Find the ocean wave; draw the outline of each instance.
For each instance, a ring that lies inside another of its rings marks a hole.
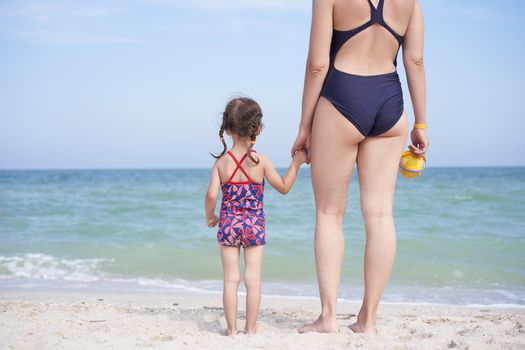
[[[70,259],[60,258],[41,253],[29,253],[24,255],[6,256],[0,255],[0,286],[18,286],[26,288],[37,287],[60,287],[71,286],[92,288],[97,285],[104,289],[125,290],[131,287],[137,290],[177,290],[186,292],[213,293],[222,289],[222,282],[209,280],[191,281],[179,279],[169,280],[160,278],[138,277],[129,277],[116,274],[110,274],[102,268],[111,266],[116,260],[105,258],[79,259]]]
[[[220,294],[222,290],[222,280],[190,280],[174,278],[170,279],[157,277],[131,276],[108,273],[106,269],[114,264],[114,259],[103,258],[99,259],[66,259],[40,253],[33,253],[14,256],[0,256],[0,288],[37,289],[64,289],[147,292],[174,292],[204,294]],[[416,286],[398,285],[391,283],[385,292],[383,302],[393,304],[411,304],[454,305],[515,308],[525,308],[525,288],[506,289],[504,286],[488,289]],[[262,291],[265,296],[272,297],[303,299],[318,299],[318,291],[316,281],[289,283],[285,282],[263,281]],[[339,300],[346,302],[357,302],[361,300],[363,289],[361,285],[353,283],[342,283]],[[240,293],[245,295],[245,290],[241,284]]]
[[[93,282],[100,279],[100,265],[104,263],[112,263],[114,259],[67,259],[54,257],[46,254],[38,253],[31,253],[18,256],[0,256],[0,279],[35,279],[48,280],[52,281],[57,280],[85,282]]]

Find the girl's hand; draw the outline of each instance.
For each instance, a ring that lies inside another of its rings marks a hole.
[[[297,151],[304,150],[306,153],[306,163],[310,164],[310,132],[305,132],[307,131],[300,130],[300,131],[293,145],[291,150],[291,154],[292,158],[293,158]]]
[[[294,161],[298,163],[299,167],[302,164],[307,162],[307,154],[305,150],[304,149],[300,149],[294,154],[293,159]]]
[[[207,221],[207,226],[211,228],[216,226],[219,220],[218,216],[214,214],[212,218],[208,218]]]
[[[426,129],[416,129],[414,128],[411,132],[411,137],[412,143],[409,147],[410,151],[415,155],[420,156],[424,156],[427,151],[429,144],[428,137],[427,139]]]

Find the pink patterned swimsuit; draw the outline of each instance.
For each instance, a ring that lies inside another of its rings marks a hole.
[[[266,244],[265,221],[263,205],[264,189],[264,179],[262,183],[253,181],[242,166],[243,161],[247,158],[246,154],[239,162],[229,150],[227,155],[231,156],[237,165],[233,173],[228,181],[222,184],[222,200],[218,225],[217,239],[219,244],[226,246],[245,247],[262,245]],[[233,182],[232,179],[239,169],[243,172],[248,181],[238,182]]]

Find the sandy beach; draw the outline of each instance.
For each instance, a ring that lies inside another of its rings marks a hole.
[[[225,324],[222,314],[220,294],[178,294],[83,292],[37,292],[1,291],[0,296],[0,349],[132,349],[146,348],[161,349],[386,349],[525,349],[525,309],[514,309],[476,306],[462,307],[433,305],[381,304],[377,326],[379,333],[375,335],[353,334],[347,326],[354,322],[358,304],[344,301],[339,302],[338,317],[341,332],[335,334],[297,334],[297,327],[314,319],[318,310],[318,301],[311,299],[300,299],[273,297],[264,297],[260,318],[261,333],[249,336],[242,334],[232,337],[222,336]],[[239,329],[243,326],[244,309],[241,298],[239,321]]]

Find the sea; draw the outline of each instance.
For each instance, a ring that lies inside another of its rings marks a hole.
[[[204,199],[209,177],[209,169],[158,169],[151,170],[0,170],[0,290],[42,290],[61,291],[70,290],[159,293],[184,292],[220,295],[222,287],[222,271],[215,229],[205,226]],[[430,167],[417,179],[398,178],[394,206],[397,240],[397,250],[394,268],[383,298],[384,303],[402,303],[525,307],[525,167]],[[263,271],[263,294],[295,298],[318,298],[318,289],[316,279],[313,240],[315,210],[309,168],[302,168],[291,192],[284,197],[266,184],[265,203],[267,234]],[[351,180],[344,226],[345,253],[339,298],[358,302],[363,296],[363,261],[366,236],[360,211],[357,178],[355,173]]]

